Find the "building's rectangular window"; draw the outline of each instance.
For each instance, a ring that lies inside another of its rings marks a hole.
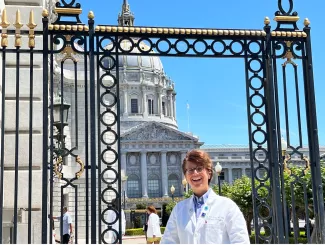
[[[148,114],[154,114],[153,104],[153,100],[149,99],[148,100]]]
[[[245,169],[245,172],[246,176],[251,177],[251,169],[249,168],[250,169]]]
[[[162,114],[166,116],[166,111],[165,102],[162,102]]]
[[[136,99],[131,99],[131,113],[138,113],[138,100]]]
[[[242,177],[242,171],[243,170],[239,169],[234,168],[233,170],[232,168],[232,173],[233,181]]]
[[[149,179],[148,182],[148,195],[150,198],[159,197],[160,195],[160,191],[159,180],[157,179]]]

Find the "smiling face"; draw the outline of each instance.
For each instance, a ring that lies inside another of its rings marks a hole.
[[[211,178],[211,174],[210,173],[203,165],[194,163],[189,161],[187,161],[185,165],[186,171],[185,176],[187,181],[190,185],[193,191],[196,196],[200,197],[206,193],[208,191],[209,187],[209,179]]]
[[[200,197],[207,192],[209,188],[209,184],[213,176],[212,166],[212,162],[208,154],[202,150],[196,149],[188,152],[183,162],[182,169],[187,181],[190,185],[195,195]]]

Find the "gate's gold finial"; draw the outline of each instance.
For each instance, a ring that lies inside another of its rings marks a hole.
[[[310,24],[310,22],[308,18],[306,18],[305,17],[304,22],[305,27],[308,27]]]
[[[18,29],[20,29],[23,25],[21,22],[21,16],[19,8],[16,12],[16,20],[14,24],[14,26]]]
[[[93,20],[95,16],[94,15],[93,11],[89,11],[88,15],[88,19]]]
[[[15,47],[21,47],[21,39],[20,30],[23,25],[21,22],[21,18],[20,11],[19,8],[16,12],[16,20],[14,24],[15,28],[16,26],[15,37]]]
[[[0,26],[3,28],[7,28],[10,24],[7,19],[7,16],[6,9],[3,9],[2,14]]]
[[[8,40],[7,29],[10,24],[7,20],[7,16],[6,9],[3,9],[2,13],[0,26],[2,27],[1,38],[1,46],[3,47],[7,47],[8,45]]]
[[[269,25],[270,24],[270,20],[269,17],[265,17],[264,22],[265,25]]]
[[[29,23],[27,25],[29,28],[29,46],[30,48],[34,48],[35,46],[35,41],[34,28],[37,26],[34,21],[34,14],[32,9],[30,12],[29,19]]]
[[[42,14],[43,17],[45,18],[49,16],[48,10],[47,9],[43,9]]]

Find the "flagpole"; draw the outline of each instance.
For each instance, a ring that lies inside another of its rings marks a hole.
[[[188,132],[190,132],[190,122],[189,111],[190,107],[188,102],[186,106],[187,106],[187,110],[188,124]]]

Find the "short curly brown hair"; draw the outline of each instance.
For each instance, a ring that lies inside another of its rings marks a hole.
[[[186,157],[183,159],[182,168],[184,175],[186,175],[186,163],[189,162],[196,163],[197,165],[201,165],[206,169],[207,169],[211,176],[208,182],[210,185],[210,182],[213,177],[213,165],[210,157],[208,153],[202,150],[198,149],[194,149],[188,152],[187,151]]]

